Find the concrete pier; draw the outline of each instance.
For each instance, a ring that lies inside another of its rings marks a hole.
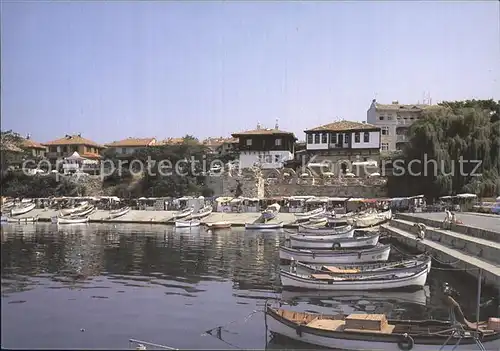
[[[399,242],[406,246],[413,247],[422,252],[429,252],[440,261],[450,263],[454,268],[463,269],[472,276],[477,277],[482,269],[482,276],[486,284],[491,285],[500,291],[500,217],[492,217],[477,215],[470,213],[458,213],[456,217],[464,223],[460,225],[453,225],[451,230],[442,229],[441,225],[444,218],[444,213],[420,213],[418,214],[397,214],[395,219],[381,227],[383,231],[389,234]],[[416,231],[414,227],[414,223],[424,223],[427,228],[424,240],[417,240]]]
[[[120,217],[109,220],[109,211],[97,210],[90,215],[90,222],[107,223],[166,224],[173,224],[175,211],[160,211],[132,210]],[[202,224],[221,221],[227,221],[236,227],[245,225],[245,223],[251,223],[260,217],[261,213],[230,213],[214,212],[206,217],[201,219]],[[39,221],[51,221],[51,217],[58,216],[58,211],[49,209],[35,209],[30,212],[15,218],[22,218],[38,216]],[[298,226],[292,222],[295,222],[295,217],[293,213],[279,213],[275,218],[267,223],[276,223],[283,222],[285,228],[294,228]]]

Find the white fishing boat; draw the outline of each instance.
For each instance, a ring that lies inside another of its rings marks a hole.
[[[348,232],[352,230],[352,233],[354,233],[354,229],[352,226],[348,225],[340,227],[320,227],[304,225],[299,225],[299,233],[303,234],[316,235],[335,235],[342,234]]]
[[[399,351],[404,350],[421,351],[438,350],[442,351],[500,350],[500,328],[492,317],[486,322],[474,323],[470,322],[465,318],[459,305],[452,297],[447,296],[446,304],[450,311],[450,320],[457,316],[457,322],[434,320],[388,320],[384,314],[370,314],[362,313],[329,315],[309,312],[301,312],[287,309],[270,307],[266,302],[265,311],[266,326],[270,332],[312,345],[331,349],[360,351],[373,350]],[[475,337],[476,329],[480,331],[480,340]]]
[[[35,208],[37,204],[33,203],[24,203],[11,209],[11,216],[17,216],[25,214],[29,212]]]
[[[283,228],[283,222],[273,223],[259,223],[253,222],[255,223],[246,223],[245,225],[245,229],[261,230],[266,229],[278,229]]]
[[[225,221],[221,221],[217,222],[207,223],[205,225],[210,229],[222,229],[231,228],[231,222]]]
[[[6,221],[12,223],[33,223],[38,221],[38,216],[34,216],[36,217],[23,217],[19,218],[15,217],[6,217]]]
[[[191,214],[190,218],[195,219],[200,219],[208,216],[212,213],[213,209],[212,206],[204,206],[204,207],[194,214]]]
[[[190,208],[186,208],[178,212],[173,215],[174,219],[180,219],[185,218],[189,216],[194,212],[194,208],[192,207],[188,207]]]
[[[357,228],[364,228],[368,227],[382,224],[392,218],[392,214],[391,210],[379,213],[369,213],[365,215],[349,218],[347,222],[351,225],[353,225]]]
[[[264,221],[270,220],[275,218],[279,212],[281,207],[279,204],[275,203],[275,204],[270,205],[261,213],[261,217],[265,220]]]
[[[59,224],[76,224],[87,223],[89,222],[90,218],[89,216],[83,217],[68,217],[64,216],[66,217],[56,217],[56,223]]]
[[[74,213],[84,211],[87,207],[89,202],[85,201],[83,202],[82,202],[75,207],[61,210],[60,213],[61,216],[66,216],[70,215]]]
[[[299,274],[281,270],[280,273],[282,286],[286,288],[310,289],[319,290],[347,290],[351,291],[364,290],[385,290],[418,287],[423,287],[426,282],[429,268],[425,265],[419,267],[419,269],[412,268],[408,269],[394,270],[387,272],[382,271],[377,273],[365,274],[352,274],[334,275],[326,273]]]
[[[109,214],[109,219],[117,218],[122,216],[129,212],[131,209],[131,208],[127,206],[119,209],[110,211]]]
[[[279,251],[279,256],[281,260],[291,261],[294,260],[305,263],[324,264],[338,264],[353,263],[376,262],[383,262],[388,260],[391,249],[391,245],[383,245],[379,244],[373,248],[353,250],[311,250],[297,249],[280,246]]]
[[[201,222],[202,221],[196,220],[176,220],[175,223],[175,227],[178,228],[185,228],[196,227],[200,226]]]
[[[67,216],[74,217],[83,217],[88,215],[95,211],[95,206],[91,205],[88,205],[88,206],[81,210],[76,212],[74,212]]]
[[[369,247],[374,246],[378,243],[380,234],[378,233],[357,237],[339,238],[335,235],[316,236],[308,236],[301,234],[290,235],[290,246],[293,248],[324,249],[335,249],[352,248]]]
[[[295,213],[295,217],[297,221],[306,221],[313,217],[324,214],[326,213],[326,209],[323,207],[319,207],[321,208],[314,209],[314,210],[303,213]]]
[[[373,291],[351,291],[313,290],[282,290],[281,295],[281,300],[290,301],[314,299],[321,299],[323,303],[327,301],[346,301],[352,303],[353,299],[359,300],[380,301],[386,302],[391,301],[401,302],[421,305],[422,306],[426,306],[430,292],[427,285],[422,289],[418,289],[414,291],[401,290]]]
[[[34,200],[29,198],[25,198],[21,200],[21,203],[30,203]]]
[[[310,237],[327,236],[337,238],[351,238],[354,236],[355,230],[352,228],[349,229],[343,232],[336,232],[331,230],[327,232],[311,233],[305,232],[307,233],[305,233],[301,231],[297,233],[293,233],[293,234],[287,231],[285,234],[285,240],[290,240],[290,237],[294,235],[298,235],[306,237]]]
[[[308,222],[312,225],[321,226],[325,226],[328,222],[328,218],[322,215],[323,216],[313,217],[308,220]]]

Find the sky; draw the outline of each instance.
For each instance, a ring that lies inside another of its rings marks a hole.
[[[228,136],[232,133],[256,128],[257,123],[272,128],[279,118],[279,129],[294,132],[299,139],[304,139],[304,130],[341,119],[357,121],[366,120],[366,112],[373,98],[382,103],[418,103],[428,93],[434,102],[472,98],[500,99],[500,10],[498,1],[438,2],[359,1],[355,2],[279,2],[251,1],[202,2],[138,1],[12,2],[1,0],[1,129],[31,134],[34,140],[44,142],[75,133],[100,143],[132,137],[179,137],[189,134],[197,137]]]

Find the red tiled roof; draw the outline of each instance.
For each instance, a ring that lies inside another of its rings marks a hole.
[[[46,149],[46,147],[41,144],[30,139],[24,139],[22,143],[22,147],[28,149]]]
[[[260,129],[249,130],[232,134],[233,137],[236,138],[240,136],[261,135],[289,135],[294,137],[294,133],[280,130],[279,129],[263,128],[258,128]]]
[[[67,135],[66,137],[47,142],[42,144],[43,145],[51,146],[66,145],[81,145],[92,146],[98,148],[104,148],[103,146],[95,142],[88,139],[84,138],[79,135]]]
[[[374,125],[365,123],[350,121],[342,120],[310,129],[304,132],[323,131],[330,131],[334,132],[343,131],[368,130],[380,130],[380,128]]]
[[[105,145],[107,147],[144,147],[149,146],[155,143],[157,139],[153,138],[133,138],[131,137],[126,139],[118,141],[113,142]]]
[[[101,159],[102,157],[101,155],[93,153],[84,153],[80,155],[81,157],[91,159]]]

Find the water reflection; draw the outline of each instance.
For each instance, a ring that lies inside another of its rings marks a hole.
[[[2,320],[2,345],[8,347],[48,347],[109,348],[128,347],[128,339],[136,338],[179,348],[229,348],[228,343],[245,348],[263,348],[265,344],[265,332],[262,314],[245,320],[254,310],[262,310],[266,299],[280,298],[278,248],[283,237],[282,233],[237,230],[207,232],[202,229],[181,231],[161,225],[114,225],[92,224],[62,226],[43,224],[2,224],[1,266]],[[462,293],[461,299],[467,313],[474,313],[475,292],[464,291],[463,277],[454,278],[446,271],[432,271],[427,289],[410,293],[347,293],[337,294],[284,292],[283,297],[300,309],[317,312],[342,312],[363,311],[375,313],[386,313],[395,318],[442,318],[448,312],[440,306],[439,295],[435,293],[445,278]],[[212,326],[225,324],[232,320],[245,321],[223,329],[224,342],[201,335]],[[27,332],[34,337],[25,338]]]

